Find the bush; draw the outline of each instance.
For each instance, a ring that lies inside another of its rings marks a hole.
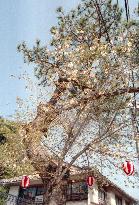
[[[5,205],[5,199],[8,197],[6,197],[8,193],[8,188],[1,186],[0,187],[0,205]]]

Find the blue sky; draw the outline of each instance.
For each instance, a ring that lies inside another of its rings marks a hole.
[[[42,43],[49,43],[50,33],[49,31],[51,26],[56,24],[57,20],[56,19],[56,15],[55,11],[58,6],[62,5],[66,10],[70,10],[72,8],[76,6],[79,0],[72,0],[68,1],[62,0],[12,0],[14,1],[6,0],[1,0],[0,3],[1,10],[0,15],[0,116],[8,117],[8,116],[13,114],[16,108],[16,96],[21,96],[19,97],[25,98],[27,94],[24,88],[24,82],[10,77],[10,75],[18,75],[24,71],[22,70],[28,69],[28,66],[23,63],[23,59],[21,55],[17,52],[16,48],[19,43],[25,40],[29,46],[32,46],[37,38],[41,39]]]
[[[81,0],[11,0],[0,0],[0,6],[1,10],[0,15],[0,116],[8,117],[14,113],[16,109],[16,97],[27,98],[27,93],[25,90],[25,86],[24,82],[14,78],[9,77],[13,75],[19,76],[24,70],[28,69],[28,65],[24,65],[22,56],[17,52],[16,48],[19,43],[25,40],[29,46],[32,46],[37,38],[41,39],[42,43],[48,43],[50,38],[50,33],[49,31],[51,26],[56,24],[57,20],[55,11],[58,6],[63,6],[67,12],[69,10],[75,7]],[[129,0],[131,8],[134,8],[137,4],[139,0]],[[137,197],[139,190],[130,189],[131,193]],[[124,0],[119,0],[119,2],[123,4]]]

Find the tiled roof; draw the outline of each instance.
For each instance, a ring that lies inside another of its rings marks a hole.
[[[20,177],[16,177],[8,179],[1,179],[0,181],[0,185],[4,185],[15,184],[20,182],[22,178],[22,176],[18,176]],[[40,178],[39,174],[35,174],[33,175],[29,175],[29,178],[32,180],[39,180]]]
[[[132,197],[119,187],[108,179],[108,178],[102,175],[99,171],[96,170],[90,171],[89,170],[88,174],[91,174],[97,178],[98,178],[98,175],[100,179],[103,178],[103,181],[104,179],[107,185],[108,186],[112,187],[117,190],[121,193],[126,197],[133,201],[133,202],[137,202],[137,200]],[[20,177],[16,177],[8,179],[1,179],[0,181],[0,185],[9,185],[13,184],[11,185],[19,184],[22,178],[22,176],[18,176]],[[82,176],[86,175],[86,170],[83,170],[77,167],[71,167],[71,179],[75,177],[76,180],[76,176],[82,175]],[[31,175],[28,175],[31,180],[35,180],[36,181],[41,179],[39,175],[40,174],[35,174]]]

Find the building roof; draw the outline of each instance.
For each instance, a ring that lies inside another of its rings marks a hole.
[[[101,184],[103,179],[103,186],[108,187],[114,188],[116,190],[129,199],[134,202],[138,202],[138,200],[134,198],[127,193],[121,188],[110,180],[105,176],[101,174],[98,170],[90,170],[88,173],[88,175],[92,176],[91,175],[95,177],[93,178],[97,179],[97,182]],[[82,175],[86,175],[86,171],[85,170],[83,171],[78,171],[78,173],[79,174],[75,173],[75,177],[78,175],[79,177],[80,173]]]
[[[77,167],[72,167],[70,171],[71,173],[71,180],[76,180],[74,181],[78,180],[78,178],[81,180],[85,178],[85,176],[89,176],[90,175],[94,176],[96,180],[98,183],[103,181],[104,183],[103,185],[108,187],[112,187],[130,200],[134,202],[137,202],[138,200],[132,197],[128,194],[122,189],[118,186],[112,182],[105,176],[104,176],[97,170],[89,170],[91,171],[82,170],[81,168]],[[22,176],[18,176],[20,177],[16,177],[8,179],[1,179],[0,181],[0,185],[8,185],[6,186],[12,185],[16,185],[20,183],[22,179]],[[30,179],[31,180],[36,181],[41,179],[42,178],[38,175],[40,174],[34,174],[32,175],[28,175]]]
[[[7,179],[1,179],[0,181],[0,185],[14,185],[15,183],[15,185],[21,182],[22,178],[22,176],[18,176],[20,177],[16,177]],[[40,178],[39,174],[34,174],[32,175],[28,175],[31,181],[32,180],[39,180]]]

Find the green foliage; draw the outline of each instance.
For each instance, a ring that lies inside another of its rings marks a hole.
[[[69,49],[74,51],[74,48],[81,43],[81,45],[87,43],[89,47],[94,44],[96,40],[96,36],[102,42],[108,40],[108,36],[107,33],[109,33],[109,41],[115,35],[116,37],[121,21],[122,11],[116,4],[112,4],[112,1],[102,1],[102,4],[100,8],[101,12],[97,9],[98,5],[94,3],[95,2],[91,0],[87,0],[89,1],[85,1],[76,8],[78,9],[73,10],[66,15],[61,7],[57,8],[58,18],[58,25],[51,28],[52,37],[52,41],[50,43],[51,46],[57,49],[61,48],[65,45],[66,41],[70,41],[70,47]],[[49,71],[53,74],[54,72],[52,64],[56,66],[63,66],[65,58],[68,62],[70,57],[66,56],[64,51],[61,57],[59,53],[55,53],[52,57],[46,46],[42,47],[40,44],[36,44],[33,48],[33,50],[28,49],[24,41],[22,44],[18,46],[18,50],[24,53],[24,58],[25,62],[32,62],[36,64],[35,73],[37,77],[41,80],[41,84],[49,83],[48,75]],[[87,61],[89,60],[90,56],[88,56],[85,63],[85,59],[83,59],[84,65],[85,66]],[[92,57],[92,64],[94,60],[94,56]],[[85,33],[81,34],[82,30]],[[89,55],[89,49],[87,53]],[[103,19],[100,17],[103,16]],[[82,38],[82,40],[79,39]]]
[[[6,120],[7,119],[1,118],[0,119],[0,134],[6,134],[4,135],[13,134],[17,133],[18,128],[18,124],[14,122]]]
[[[4,138],[4,140],[5,141],[1,140],[0,147],[0,153],[1,157],[0,158],[1,158],[0,163],[0,178],[11,177],[13,175],[12,171],[9,167],[5,165],[5,162],[3,158],[2,160],[3,153],[2,155],[3,149],[7,144],[9,141],[9,137],[12,135],[16,134],[18,129],[18,125],[15,122],[9,121],[3,118],[0,118],[0,133],[1,139]]]
[[[0,146],[0,178],[8,178],[21,175],[25,173],[27,173],[32,172],[32,168],[31,165],[26,157],[26,153],[22,142],[23,139],[20,138],[18,133],[20,126],[20,124],[13,121],[10,121],[3,118],[0,118],[0,135],[4,136],[6,139],[5,143],[1,143]],[[27,165],[24,164],[27,163]]]
[[[5,205],[5,199],[8,192],[8,188],[1,186],[0,187],[0,205]]]

